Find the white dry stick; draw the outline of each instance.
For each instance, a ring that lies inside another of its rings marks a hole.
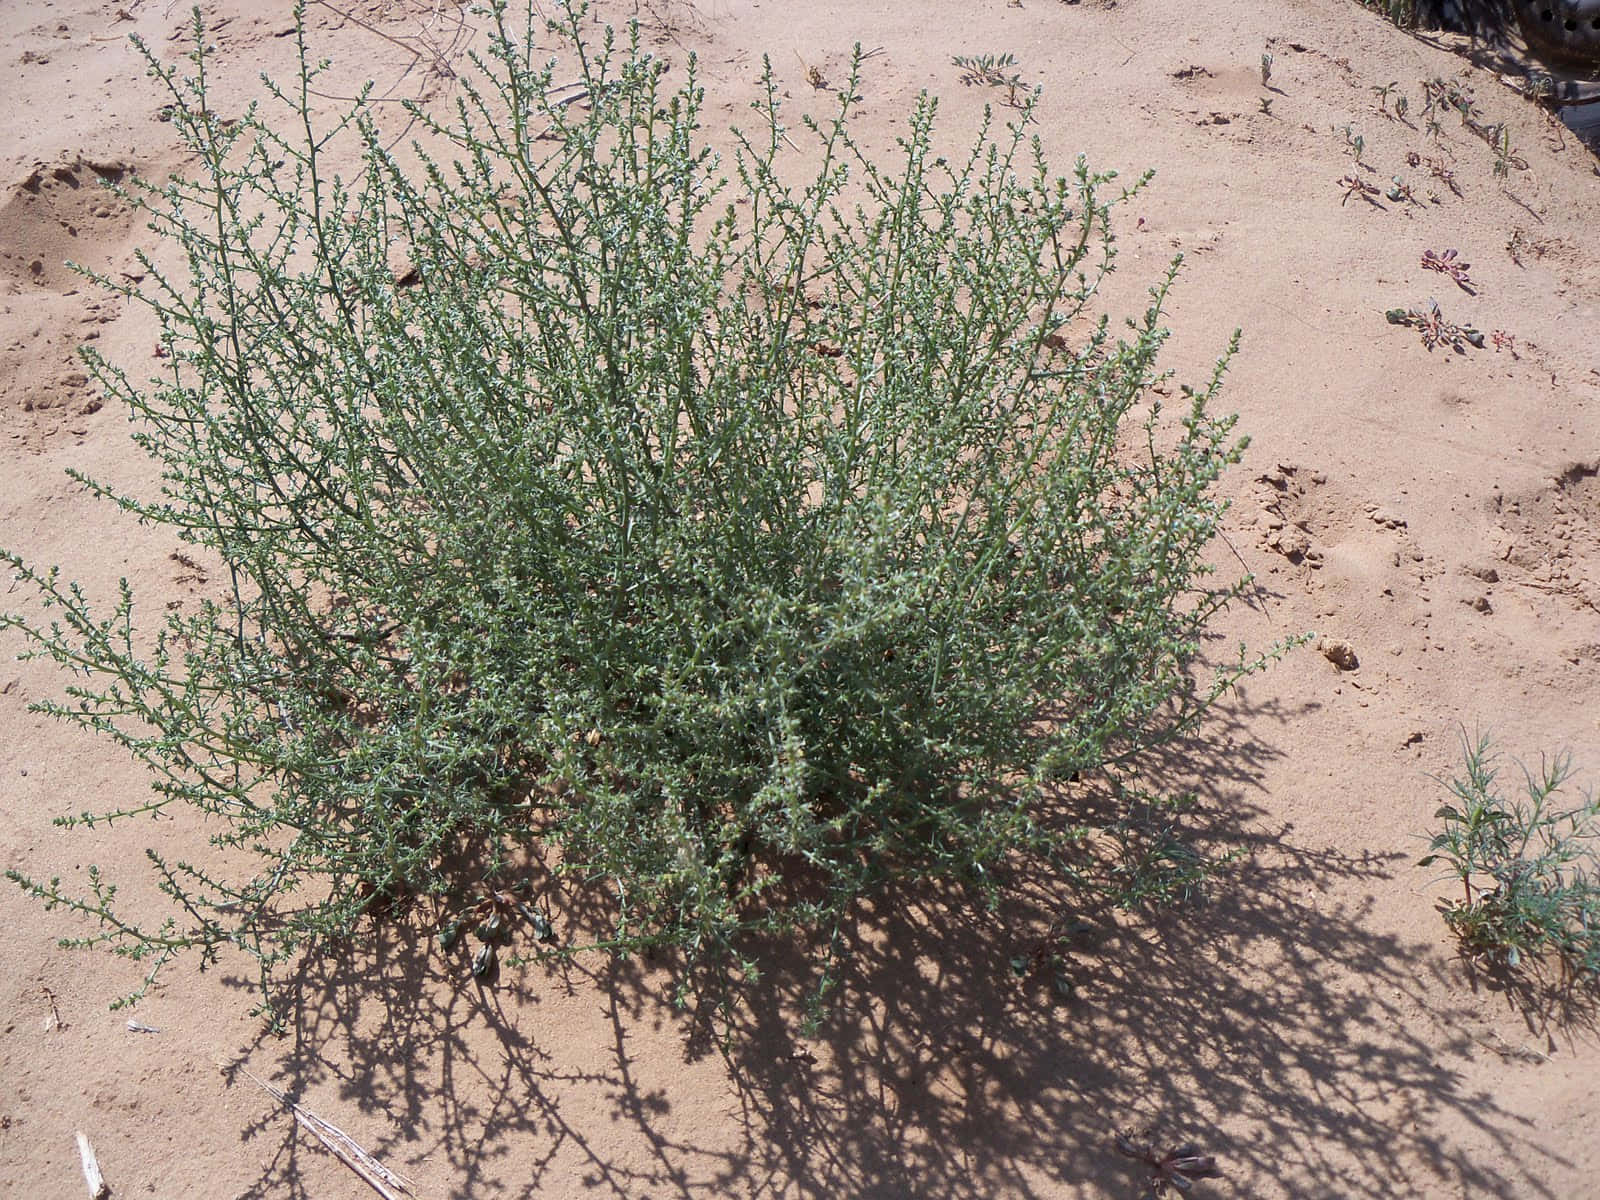
[[[241,1068],[244,1074],[261,1088],[290,1109],[298,1123],[309,1132],[386,1200],[402,1200],[403,1195],[415,1195],[408,1182],[375,1159],[343,1131],[292,1100],[281,1090],[265,1082],[246,1069]]]
[[[111,1193],[111,1189],[103,1177],[94,1152],[84,1133],[78,1130],[76,1137],[83,1173],[92,1200],[107,1200]]]

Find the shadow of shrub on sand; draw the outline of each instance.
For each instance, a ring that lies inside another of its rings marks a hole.
[[[1400,852],[1356,858],[1298,845],[1291,829],[1265,831],[1252,796],[1271,750],[1245,732],[1281,728],[1287,714],[1246,709],[1240,696],[1207,725],[1205,743],[1172,746],[1148,773],[1198,789],[1187,823],[1202,846],[1244,850],[1195,905],[1151,917],[1065,908],[1058,880],[1018,878],[1006,907],[992,913],[952,890],[889,891],[867,907],[850,933],[838,998],[811,1039],[800,1035],[803,1002],[815,976],[794,951],[767,954],[768,971],[724,1026],[713,1016],[672,1010],[664,972],[640,961],[507,971],[497,988],[482,988],[405,922],[379,928],[371,943],[342,954],[310,955],[289,989],[292,1029],[243,1055],[287,1091],[333,1092],[393,1133],[366,1147],[396,1170],[416,1163],[452,1197],[539,1195],[907,1197],[1140,1196],[1149,1171],[1112,1150],[1117,1129],[1151,1130],[1164,1147],[1192,1140],[1217,1157],[1225,1178],[1196,1184],[1195,1195],[1328,1197],[1433,1195],[1534,1196],[1546,1153],[1491,1095],[1467,1091],[1457,1064],[1471,1051],[1470,1013],[1441,1011],[1416,951],[1364,927],[1365,909],[1332,902],[1410,865]],[[274,1114],[245,1136],[283,1139],[250,1196],[300,1196],[299,1156],[323,1152]]]

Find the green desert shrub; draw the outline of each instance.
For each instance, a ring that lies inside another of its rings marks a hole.
[[[1259,657],[1200,668],[1204,628],[1243,582],[1214,583],[1203,560],[1224,509],[1212,486],[1243,449],[1232,418],[1211,412],[1223,367],[1168,415],[1154,396],[1168,273],[1137,320],[1113,326],[1095,299],[1112,257],[1109,174],[1051,175],[1027,110],[946,156],[935,133],[935,100],[918,99],[888,159],[869,154],[850,132],[852,85],[832,118],[786,129],[770,67],[748,130],[712,153],[693,59],[675,74],[627,35],[597,34],[576,5],[544,25],[494,8],[494,37],[448,120],[414,109],[422,144],[392,151],[364,103],[330,126],[310,118],[317,67],[232,121],[208,104],[203,55],[188,77],[154,64],[195,167],[188,178],[131,189],[167,247],[123,293],[160,319],[164,376],[145,382],[90,354],[100,382],[127,406],[164,482],[157,498],[105,494],[142,521],[168,528],[228,581],[201,609],[146,616],[128,590],[104,609],[53,572],[7,557],[33,602],[4,622],[77,676],[66,700],[43,709],[116,739],[155,774],[155,798],[91,820],[196,809],[234,875],[150,853],[175,915],[160,929],[127,921],[99,875],[82,891],[16,876],[35,895],[100,922],[85,941],[148,960],[237,946],[269,969],[322,935],[352,936],[363,914],[432,896],[434,912],[460,912],[484,879],[530,851],[610,904],[603,947],[678,949],[684,961],[740,963],[749,934],[801,931],[826,947],[854,901],[889,877],[993,884],[1003,859],[1062,853],[1074,830],[1044,818],[1073,774],[1121,766],[1184,730]],[[328,160],[353,145],[360,168],[340,178]],[[533,46],[561,38],[560,67]]]
[[[1443,826],[1419,865],[1445,864],[1462,894],[1440,901],[1439,910],[1466,953],[1512,970],[1535,968],[1545,959],[1558,963],[1567,980],[1600,981],[1600,802],[1591,794],[1565,806],[1558,798],[1573,772],[1569,755],[1543,760],[1537,772],[1523,766],[1523,795],[1508,796],[1499,784],[1499,765],[1490,740],[1480,735],[1476,741],[1463,737],[1464,771],[1445,784],[1453,798],[1434,814]]]
[[[1419,19],[1416,0],[1360,0],[1363,6],[1377,11],[1402,28],[1408,29],[1415,28]]]

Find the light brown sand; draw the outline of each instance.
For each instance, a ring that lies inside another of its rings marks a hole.
[[[137,984],[136,965],[54,947],[81,925],[0,890],[0,1196],[82,1197],[73,1130],[88,1132],[117,1197],[353,1197],[371,1194],[233,1068],[271,1079],[416,1181],[419,1196],[1134,1197],[1138,1177],[1109,1147],[1113,1129],[1151,1125],[1204,1142],[1227,1174],[1195,1194],[1246,1197],[1580,1197],[1600,1189],[1600,1038],[1582,1023],[1547,1021],[1468,979],[1432,906],[1439,888],[1415,863],[1462,725],[1491,727],[1511,752],[1568,746],[1600,778],[1600,177],[1572,136],[1464,59],[1405,36],[1349,0],[944,1],[648,0],[638,10],[669,57],[699,50],[716,120],[742,112],[766,50],[797,104],[821,106],[806,69],[841,82],[852,43],[883,47],[862,80],[865,140],[882,146],[918,88],[941,92],[951,130],[969,129],[994,92],[960,86],[951,55],[1011,52],[1044,93],[1041,133],[1054,160],[1159,173],[1124,215],[1118,292],[1135,298],[1178,249],[1189,261],[1171,309],[1170,365],[1199,379],[1236,325],[1246,336],[1224,395],[1255,444],[1225,486],[1234,503],[1228,537],[1263,586],[1219,631],[1256,644],[1312,627],[1353,645],[1361,666],[1343,673],[1309,647],[1242,689],[1165,778],[1198,786],[1216,842],[1245,848],[1203,912],[1156,923],[1110,922],[1075,952],[1079,999],[1060,1005],[1007,969],[1047,915],[1028,900],[998,920],[913,896],[884,902],[869,921],[839,1017],[805,1043],[784,975],[755,997],[726,1056],[666,1000],[652,975],[595,961],[561,976],[531,969],[483,992],[405,934],[307,968],[297,1022],[279,1039],[250,1019],[246,965],[174,970],[133,1016],[161,1033],[131,1033],[106,1004]],[[96,168],[157,173],[182,164],[128,33],[173,59],[186,49],[184,7],[159,0],[53,0],[0,5],[0,543],[105,589],[127,574],[154,608],[205,586],[169,557],[177,543],[129,524],[66,479],[67,466],[123,483],[150,477],[114,406],[99,407],[72,353],[86,337],[137,366],[152,332],[64,271],[62,259],[123,270],[143,233],[93,186]],[[92,835],[53,829],[53,815],[136,802],[146,784],[113,750],[26,712],[63,682],[5,648],[0,668],[0,841],[7,865],[81,884],[87,862],[134,880],[159,829],[137,822]],[[462,10],[451,0],[338,0],[360,23],[312,5],[311,38],[343,88],[375,75],[387,93],[449,101]],[[256,94],[258,69],[287,73],[293,46],[283,0],[205,0],[224,106]],[[1505,121],[1526,168],[1496,180],[1488,147],[1447,118],[1441,141],[1380,115],[1372,88],[1397,81],[1418,124],[1424,78],[1468,82],[1490,121]],[[1514,336],[1511,350],[1431,351],[1381,314],[1433,295],[1456,321]],[[1342,201],[1347,125],[1362,134],[1372,183],[1405,177],[1421,203]],[[1422,250],[1454,248],[1471,264],[1476,297],[1418,265]],[[1261,113],[1260,54],[1274,54],[1270,114]],[[1458,197],[1408,151],[1453,169]]]

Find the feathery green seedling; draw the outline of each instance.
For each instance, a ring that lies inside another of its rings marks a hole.
[[[1459,897],[1443,900],[1438,907],[1465,951],[1515,971],[1553,955],[1568,980],[1600,981],[1600,803],[1592,794],[1564,807],[1557,800],[1573,771],[1568,754],[1542,760],[1537,772],[1522,766],[1524,796],[1508,798],[1499,787],[1499,770],[1489,737],[1480,735],[1475,742],[1463,735],[1464,773],[1442,783],[1453,797],[1434,814],[1444,827],[1430,839],[1430,851],[1418,865],[1444,865],[1461,890]]]
[[[952,56],[952,64],[961,69],[960,81],[967,86],[981,85],[1007,88],[1007,104],[1017,107],[1023,84],[1020,73],[1009,69],[1017,66],[1017,60],[1010,52],[999,55]]]

